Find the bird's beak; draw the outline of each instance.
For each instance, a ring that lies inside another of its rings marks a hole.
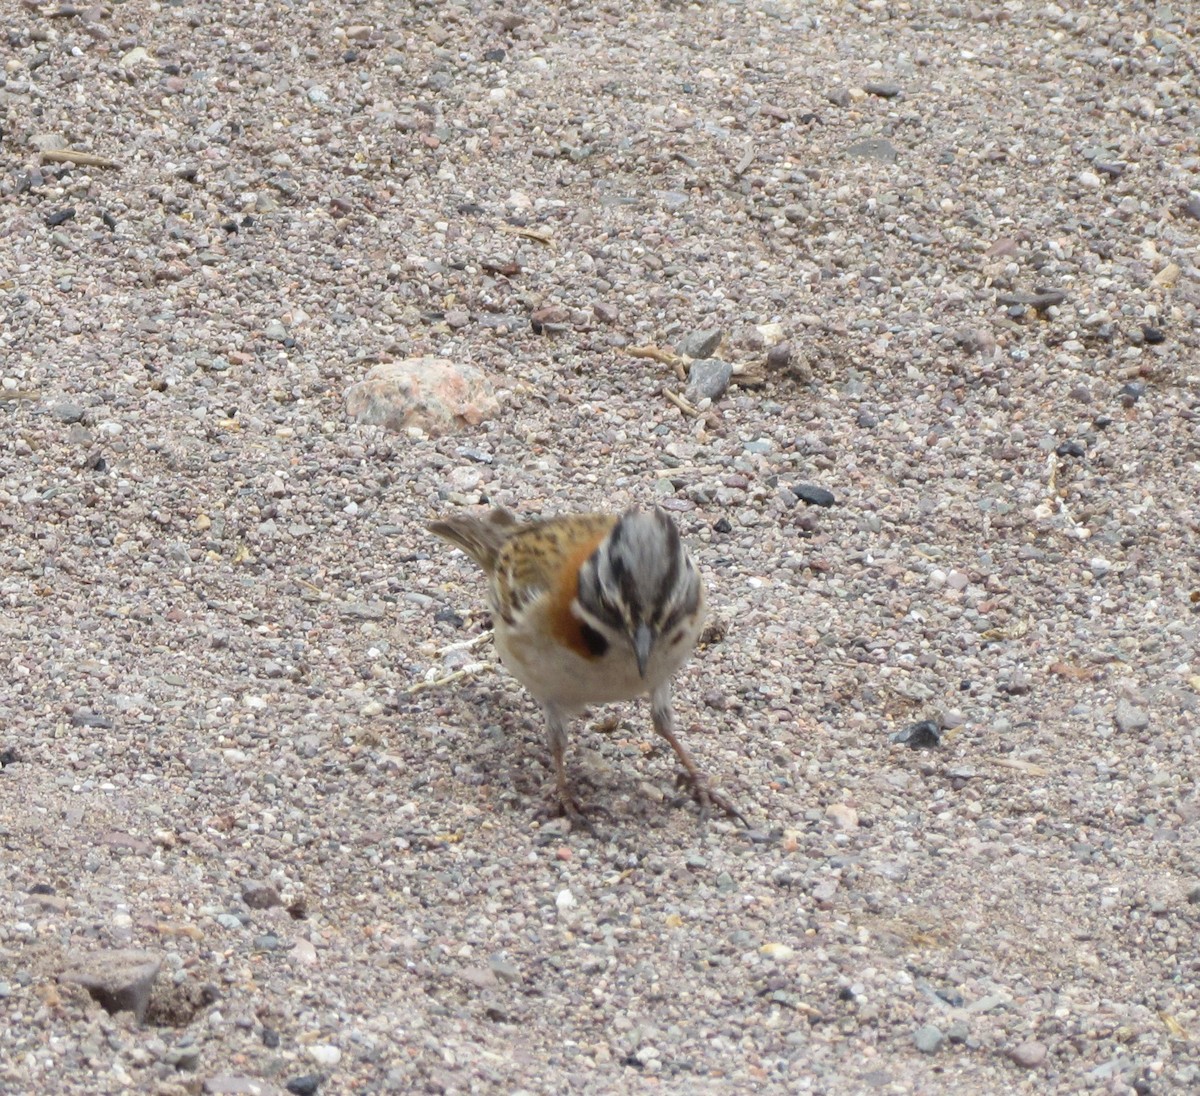
[[[648,661],[654,641],[654,636],[650,628],[646,624],[642,623],[636,627],[633,637],[633,645],[640,675],[644,678]]]

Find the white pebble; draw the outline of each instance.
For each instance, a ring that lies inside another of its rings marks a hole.
[[[308,1048],[309,1056],[319,1065],[330,1067],[335,1066],[341,1061],[342,1051],[337,1046],[326,1044],[314,1044]]]
[[[565,911],[574,907],[577,903],[576,899],[569,889],[564,889],[557,894],[555,902],[558,910]]]

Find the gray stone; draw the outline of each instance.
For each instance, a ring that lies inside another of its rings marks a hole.
[[[970,1037],[970,1031],[969,1026],[964,1020],[957,1020],[952,1023],[947,1030],[947,1037],[952,1044],[963,1044],[967,1042]]]
[[[857,142],[849,147],[847,151],[850,156],[859,159],[873,160],[884,163],[895,163],[898,158],[898,152],[890,142],[882,138],[869,138]]]
[[[719,327],[690,333],[677,346],[678,353],[691,359],[703,359],[708,358],[715,352],[723,337],[723,332]]]
[[[1136,732],[1145,729],[1149,724],[1149,717],[1145,710],[1139,708],[1123,697],[1117,704],[1114,714],[1114,721],[1119,730],[1124,733]]]
[[[946,1038],[943,1032],[935,1025],[927,1024],[918,1029],[914,1034],[914,1044],[919,1051],[926,1054],[935,1054],[944,1046]]]
[[[1014,1063],[1022,1068],[1029,1069],[1036,1069],[1045,1062],[1048,1052],[1047,1044],[1034,1040],[1030,1040],[1019,1045],[1011,1050],[1008,1055]]]
[[[902,88],[897,84],[889,82],[872,82],[864,84],[864,89],[868,94],[887,99],[895,98],[901,94]]]
[[[287,1096],[285,1090],[273,1084],[259,1079],[236,1075],[219,1075],[205,1079],[201,1091],[208,1096]]]
[[[242,899],[249,908],[260,910],[267,909],[281,905],[281,898],[275,887],[265,882],[251,880],[242,884]]]
[[[191,1071],[196,1069],[199,1064],[201,1049],[197,1044],[185,1044],[170,1048],[163,1056],[163,1060],[180,1071]]]
[[[766,355],[766,363],[768,368],[774,370],[786,369],[791,364],[792,352],[792,345],[787,342],[781,342],[772,347]]]
[[[145,1015],[150,999],[152,987],[161,966],[161,957],[153,952],[129,949],[99,951],[72,957],[67,969],[59,975],[59,981],[80,984],[110,1014],[122,1011],[132,1011],[139,1022]]]
[[[498,958],[492,958],[489,964],[491,970],[502,983],[516,984],[522,982],[523,978],[519,967],[510,961]]]
[[[63,423],[70,424],[81,422],[85,414],[85,408],[73,402],[68,401],[57,404],[52,410],[52,414],[55,419]]]
[[[689,371],[688,385],[686,391],[687,398],[693,402],[706,398],[717,401],[727,390],[732,377],[732,367],[729,363],[713,358],[705,358],[692,362]]]

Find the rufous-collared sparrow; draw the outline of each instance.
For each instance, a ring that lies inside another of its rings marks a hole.
[[[589,705],[649,696],[654,729],[672,748],[702,809],[714,805],[745,824],[736,807],[709,786],[675,733],[670,681],[692,652],[703,626],[705,603],[701,579],[673,521],[662,510],[580,514],[519,523],[509,511],[498,507],[483,517],[459,516],[430,524],[430,531],[466,551],[488,575],[495,644],[502,662],[544,707],[560,805],[568,817],[579,818],[583,814],[570,789],[564,762],[568,720]]]

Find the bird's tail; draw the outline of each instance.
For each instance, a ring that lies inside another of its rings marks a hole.
[[[482,518],[466,516],[456,517],[432,523],[428,526],[429,531],[462,549],[468,554],[488,573],[494,571],[499,552],[511,533],[511,528],[516,522],[515,517],[505,508],[496,508]]]

